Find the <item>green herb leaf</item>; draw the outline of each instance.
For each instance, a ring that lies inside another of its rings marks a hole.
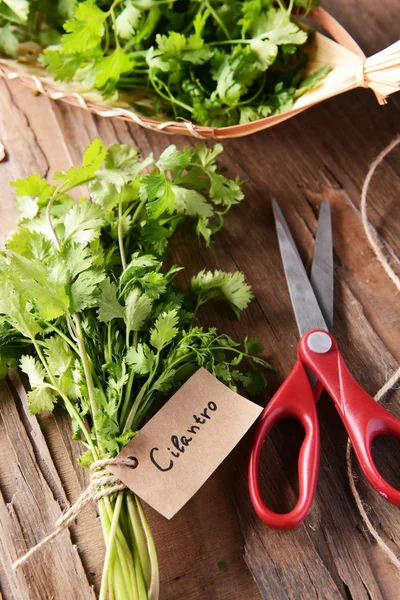
[[[74,18],[66,21],[63,27],[67,33],[62,37],[62,42],[61,51],[65,54],[73,54],[82,53],[98,46],[104,33],[104,23],[108,15],[101,10],[90,0],[86,2],[81,2],[76,5],[74,11]]]
[[[172,310],[167,312],[163,312],[157,319],[153,328],[150,333],[150,341],[152,346],[160,352],[164,347],[170,343],[178,333],[178,329],[177,327],[179,319],[176,310]]]
[[[203,270],[191,279],[191,290],[198,298],[198,305],[220,298],[226,299],[230,304],[236,315],[239,316],[241,311],[247,307],[253,296],[250,286],[245,281],[244,276],[241,272],[231,273],[226,273],[218,270],[214,272]]]
[[[128,295],[125,302],[125,322],[128,331],[139,331],[151,313],[153,301],[148,295],[141,293],[139,289],[135,288]]]
[[[29,412],[33,415],[46,411],[52,411],[54,407],[56,401],[56,397],[53,391],[47,387],[43,387],[32,390],[28,393],[27,397]]]
[[[130,365],[134,372],[140,375],[144,375],[150,373],[152,369],[154,362],[155,355],[149,347],[145,344],[140,343],[135,347],[130,347],[127,352],[126,357],[126,361],[128,365]]]
[[[84,153],[82,164],[80,168],[71,167],[68,171],[56,173],[53,177],[57,180],[62,180],[64,190],[82,185],[90,181],[102,164],[106,154],[106,148],[102,142],[97,138],[95,138]]]
[[[117,288],[114,282],[110,282],[109,277],[100,284],[100,294],[97,300],[98,310],[98,319],[103,322],[107,323],[114,319],[124,318],[125,312],[124,307],[119,302],[117,296]]]
[[[48,365],[53,374],[57,376],[62,375],[69,370],[73,362],[73,356],[70,348],[66,341],[57,335],[46,338],[45,353]]]
[[[76,242],[86,244],[98,238],[100,234],[101,229],[105,223],[105,219],[101,207],[93,203],[86,202],[76,205],[66,214],[64,223],[65,225],[65,230],[63,242]]]
[[[115,29],[118,36],[124,40],[128,40],[134,36],[135,30],[141,20],[142,14],[140,10],[134,6],[131,2],[127,2],[125,7],[116,19],[115,24]]]
[[[0,31],[0,52],[12,58],[17,58],[18,54],[19,44],[17,36],[12,32],[11,27],[8,22]]]
[[[29,12],[29,0],[2,0],[5,5],[9,7],[14,14],[22,21],[27,21]]]

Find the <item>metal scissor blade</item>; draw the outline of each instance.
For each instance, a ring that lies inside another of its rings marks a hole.
[[[279,244],[282,260],[298,328],[301,336],[311,329],[320,329],[328,331],[327,326],[301,259],[299,255],[294,241],[278,204],[274,198],[272,202]]]
[[[329,204],[327,200],[323,198],[320,208],[318,224],[311,271],[310,282],[316,297],[325,321],[330,331],[332,329],[334,306],[334,271],[333,258],[332,235],[331,213]]]

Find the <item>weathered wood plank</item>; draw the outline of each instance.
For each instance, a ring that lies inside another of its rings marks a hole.
[[[2,532],[5,537],[2,547],[1,558],[7,577],[12,599],[27,598],[31,600],[42,600],[57,597],[67,600],[85,600],[95,597],[88,581],[77,551],[71,542],[69,532],[65,531],[50,545],[34,556],[14,574],[11,567],[13,561],[53,530],[55,521],[61,516],[61,510],[45,480],[37,462],[28,435],[20,418],[14,398],[5,382],[1,382],[2,405],[0,410],[1,426],[11,451],[7,461],[0,464],[0,478],[5,496],[0,498],[0,509]],[[10,518],[6,519],[6,512]]]

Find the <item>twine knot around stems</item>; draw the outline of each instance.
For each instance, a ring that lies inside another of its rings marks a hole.
[[[138,465],[138,461],[135,457],[121,458],[116,457],[98,460],[93,462],[90,467],[90,484],[82,493],[74,504],[57,520],[54,530],[29,550],[12,564],[12,568],[15,570],[24,564],[34,554],[61,534],[78,516],[85,506],[92,502],[97,502],[102,498],[127,489],[127,486],[123,483],[114,475],[107,470],[107,467],[113,465],[122,465],[131,468],[136,468]]]

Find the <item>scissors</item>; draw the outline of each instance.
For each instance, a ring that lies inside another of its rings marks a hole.
[[[333,321],[333,290],[334,284],[331,214],[328,202],[324,199],[321,205],[310,278],[308,277],[287,224],[277,202],[273,199],[273,209],[280,251],[290,295],[300,336],[297,361],[292,371],[261,414],[256,430],[250,456],[248,471],[248,481],[251,500],[258,517],[267,525],[279,529],[290,529],[299,525],[307,516],[313,503],[318,475],[320,447],[320,433],[316,404],[322,390],[326,389],[332,399],[348,433],[361,468],[369,482],[378,493],[393,504],[400,505],[400,491],[391,486],[378,471],[372,458],[371,445],[377,435],[390,435],[400,440],[400,421],[368,395],[355,380],[350,373],[338,348],[337,342],[329,332]],[[274,513],[264,504],[260,492],[258,480],[259,460],[263,443],[272,426],[282,418],[291,418],[300,422],[304,429],[305,435],[298,457],[299,499],[293,510],[285,514]]]

